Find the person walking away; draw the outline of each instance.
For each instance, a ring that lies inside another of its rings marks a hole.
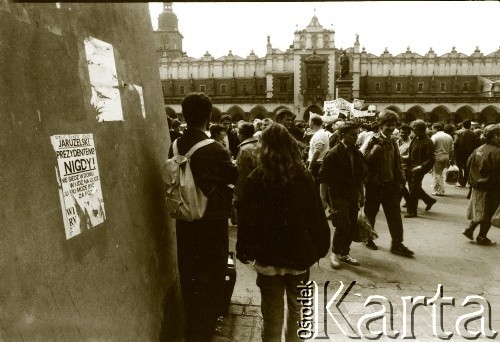
[[[322,118],[318,115],[311,115],[309,122],[310,129],[313,135],[309,143],[308,159],[307,160],[308,164],[308,168],[315,180],[319,190],[319,184],[320,184],[318,180],[319,170],[323,162],[323,159],[329,149],[329,141],[328,132],[322,128],[323,122]]]
[[[432,141],[428,136],[426,130],[426,123],[422,120],[414,120],[411,126],[415,136],[410,145],[409,150],[409,166],[408,179],[410,198],[407,208],[407,214],[403,217],[408,218],[417,217],[417,209],[419,199],[422,199],[426,205],[425,211],[429,211],[436,202],[436,200],[429,196],[422,188],[422,181],[424,177],[432,168],[435,162],[434,145]]]
[[[500,124],[494,124],[485,127],[483,134],[486,139],[486,143],[475,150],[471,155],[467,164],[470,170],[469,182],[472,188],[472,192],[469,205],[468,215],[468,219],[472,221],[470,226],[462,232],[464,235],[472,241],[477,222],[480,222],[480,230],[476,240],[477,244],[484,245],[493,245],[492,241],[486,237],[491,225],[491,220],[500,205]]]
[[[228,219],[230,215],[232,195],[232,190],[229,185],[235,184],[238,176],[237,168],[232,163],[228,152],[220,143],[211,143],[196,150],[190,159],[190,166],[196,186],[207,196],[208,200],[205,212],[201,219],[192,221],[176,220],[176,227],[178,268],[185,312],[186,326],[186,341],[190,342],[195,341],[205,342],[210,341],[215,329],[220,307],[222,303],[229,248],[228,231]],[[183,115],[188,126],[182,136],[177,139],[177,146],[179,154],[184,155],[196,144],[209,138],[205,133],[212,110],[212,102],[204,93],[191,93],[184,98],[181,104]],[[169,158],[173,156],[172,146],[170,147]]]
[[[300,149],[297,142],[283,125],[273,124],[262,132],[259,156],[260,164],[249,176],[240,199],[238,229],[236,246],[237,258],[244,263],[252,261],[257,272],[257,282],[261,295],[261,308],[263,320],[262,342],[281,341],[285,319],[284,304],[284,295],[286,294],[288,310],[284,335],[287,342],[301,341],[297,334],[301,313],[301,305],[296,299],[302,295],[297,286],[309,280],[309,268],[328,253],[330,242],[330,229],[324,213],[319,195],[315,187],[314,180],[302,161]]]
[[[471,129],[471,120],[465,120],[462,124],[462,128],[457,133],[455,138],[454,147],[456,159],[456,163],[459,169],[459,178],[458,182],[457,187],[465,187],[469,178],[469,171],[466,166],[468,159],[474,150],[480,145],[480,141]]]
[[[408,257],[411,257],[414,253],[403,245],[403,226],[400,211],[400,193],[405,183],[401,158],[396,141],[390,137],[399,119],[398,115],[394,112],[390,110],[384,110],[379,115],[378,119],[380,131],[367,142],[366,150],[363,154],[367,170],[365,180],[365,201],[364,212],[371,225],[375,227],[375,220],[381,204],[384,211],[392,240],[391,249],[392,253]],[[370,249],[376,250],[377,248],[372,239],[364,243]]]
[[[450,166],[450,163],[453,163],[453,155],[454,149],[453,138],[448,134],[444,132],[444,123],[439,122],[432,125],[435,132],[432,136],[431,139],[434,145],[435,162],[433,168],[433,187],[434,191],[431,195],[438,196],[443,196],[445,192],[444,187],[443,174],[444,170]]]
[[[234,190],[233,205],[237,213],[239,204],[239,199],[241,196],[249,174],[258,166],[258,160],[259,138],[254,136],[255,130],[253,124],[245,122],[238,125],[238,137],[242,142],[239,146],[239,152],[235,162],[239,173],[237,182]]]
[[[349,254],[354,235],[358,234],[357,223],[359,208],[364,206],[364,193],[363,182],[364,172],[363,157],[360,151],[355,146],[358,134],[358,125],[347,121],[344,126],[339,129],[341,141],[329,151],[324,158],[323,164],[319,172],[319,176],[321,183],[327,186],[330,200],[330,205],[333,211],[332,218],[335,227],[335,231],[332,242],[332,252],[330,258],[331,266],[335,269],[340,268],[340,262],[358,266],[359,262]]]
[[[409,154],[409,148],[411,141],[410,137],[411,129],[408,125],[404,124],[400,128],[400,137],[397,142],[398,142],[399,150],[401,156],[404,175],[405,179],[405,183],[403,186],[401,193],[401,197],[404,198],[405,202],[402,207],[407,207],[409,200],[409,192],[406,186],[407,173],[409,172],[408,168]]]

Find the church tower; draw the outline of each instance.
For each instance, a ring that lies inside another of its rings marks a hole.
[[[182,42],[183,36],[178,30],[178,19],[172,9],[172,3],[168,2],[163,4],[163,11],[158,18],[158,28],[155,32],[155,39],[157,54],[158,58],[177,58],[182,56]]]

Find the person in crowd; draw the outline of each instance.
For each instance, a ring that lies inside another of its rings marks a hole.
[[[273,122],[273,120],[269,118],[265,118],[263,119],[262,120],[262,124],[261,129],[260,131],[256,131],[254,134],[255,137],[259,138],[262,133],[262,131],[272,124]]]
[[[220,143],[212,143],[198,149],[191,157],[191,168],[195,184],[208,198],[206,210],[202,218],[191,222],[180,220],[176,220],[177,255],[178,267],[186,320],[186,341],[198,341],[203,342],[210,341],[214,331],[223,297],[223,293],[229,248],[228,231],[228,219],[230,214],[232,195],[232,190],[228,185],[235,184],[238,176],[237,168],[231,162],[230,156]],[[212,110],[212,101],[203,93],[191,93],[184,98],[181,104],[187,127],[182,136],[176,140],[179,154],[184,155],[197,143],[208,138],[205,132]],[[173,156],[172,146],[169,148],[169,159]]]
[[[181,124],[180,120],[176,119],[173,119],[170,125],[170,134],[171,142],[172,142],[181,136],[182,136],[182,132],[180,132],[180,128]]]
[[[433,168],[433,184],[434,192],[431,194],[435,196],[440,196],[444,195],[445,191],[444,189],[443,172],[453,161],[454,144],[453,139],[450,135],[444,132],[444,124],[440,122],[432,124],[435,132],[432,136],[431,139],[434,145],[435,162]]]
[[[226,136],[224,139],[224,144],[229,150],[233,158],[237,158],[236,157],[238,153],[238,146],[240,142],[235,131],[232,126],[232,121],[230,116],[228,115],[222,115],[219,121],[219,123],[225,127],[226,129]]]
[[[491,220],[500,205],[500,124],[490,124],[484,128],[483,134],[487,142],[475,150],[469,158],[467,166],[470,170],[469,179],[472,188],[472,192],[469,205],[468,218],[472,221],[469,227],[463,231],[464,235],[472,241],[474,232],[479,222],[480,230],[475,242],[481,245],[493,245],[492,241],[487,237],[491,224]]]
[[[297,142],[284,126],[279,124],[273,124],[264,130],[261,136],[261,148],[259,154],[259,165],[249,176],[240,199],[236,248],[237,257],[243,264],[253,260],[257,275],[257,282],[261,295],[261,310],[263,319],[262,342],[281,341],[284,322],[286,322],[284,335],[287,342],[301,341],[297,334],[302,306],[297,300],[301,293],[297,286],[309,280],[309,268],[328,253],[330,242],[330,229],[324,213],[319,195],[314,184],[314,180],[302,161],[300,149]],[[288,316],[284,318],[284,296],[286,292]]]
[[[359,265],[359,262],[349,254],[354,235],[358,234],[357,223],[359,208],[364,206],[364,193],[363,182],[364,172],[363,157],[360,151],[355,146],[358,133],[358,126],[351,122],[346,122],[344,126],[339,129],[341,138],[341,142],[328,151],[324,159],[319,175],[321,183],[326,185],[328,189],[329,201],[332,211],[332,221],[335,227],[335,231],[332,242],[332,252],[330,258],[331,266],[335,269],[339,268],[341,262],[353,265]]]
[[[391,248],[392,253],[408,257],[411,257],[414,253],[403,244],[403,226],[400,211],[400,193],[405,183],[401,158],[396,140],[390,138],[399,119],[398,115],[394,112],[390,110],[384,110],[379,115],[378,120],[380,127],[380,131],[370,139],[367,143],[366,149],[363,154],[367,170],[365,179],[366,199],[364,208],[364,212],[372,226],[375,227],[375,220],[381,204],[382,205],[389,229],[392,241]],[[373,250],[378,249],[373,240],[369,240],[364,245]]]
[[[219,143],[227,149],[229,148],[226,144],[225,139],[227,135],[226,132],[226,127],[222,125],[218,124],[213,124],[209,126],[210,137]]]
[[[450,124],[448,124],[444,126],[444,132],[448,134],[454,139],[455,135],[455,129],[454,125]]]
[[[409,171],[408,169],[409,161],[409,148],[411,141],[410,136],[411,132],[411,128],[407,124],[403,124],[400,128],[400,138],[398,141],[399,151],[402,161],[402,163],[405,180],[401,193],[401,197],[404,198],[405,202],[402,207],[406,207],[409,202],[409,192],[406,186],[407,175]]]
[[[371,125],[367,123],[363,123],[362,126],[362,131],[359,133],[358,138],[356,144],[357,147],[361,147],[364,142],[367,135],[371,130]]]
[[[371,141],[371,138],[379,133],[380,129],[379,127],[379,123],[377,121],[370,123],[371,128],[369,132],[366,134],[363,142],[360,146],[360,150],[363,154],[366,149],[369,141]]]
[[[409,152],[408,168],[409,172],[407,174],[409,187],[410,201],[407,205],[407,214],[403,217],[408,218],[417,217],[417,209],[419,199],[422,199],[426,205],[425,211],[429,211],[436,202],[436,200],[429,196],[422,188],[422,181],[425,175],[432,169],[435,162],[435,149],[432,140],[428,137],[426,123],[422,120],[414,120],[411,125],[413,132],[415,136],[410,143]]]
[[[241,142],[238,155],[236,159],[236,163],[239,174],[237,183],[234,190],[233,204],[238,212],[238,203],[243,191],[244,186],[249,175],[258,165],[258,160],[259,138],[254,136],[255,131],[254,126],[250,123],[244,122],[238,125],[238,136]]]
[[[467,183],[468,179],[469,171],[466,167],[467,161],[472,153],[480,144],[479,140],[471,129],[471,120],[465,120],[462,124],[462,129],[459,130],[456,135],[454,145],[456,164],[459,169],[459,178],[458,182],[457,187],[465,187]]]
[[[276,123],[282,124],[289,132],[292,127],[295,115],[289,110],[285,108],[281,108],[283,109],[279,109],[276,113],[275,120],[276,118]]]
[[[339,118],[333,121],[333,133],[329,135],[329,148],[331,148],[335,146],[336,144],[340,142],[340,135],[339,130],[344,124],[344,120]]]
[[[258,132],[262,130],[262,120],[257,118],[253,121],[253,123],[255,132]]]
[[[310,129],[313,134],[311,139],[309,143],[309,149],[307,162],[309,170],[316,181],[319,190],[319,184],[320,184],[318,180],[319,170],[323,162],[323,159],[329,149],[329,143],[328,132],[322,128],[323,122],[322,118],[318,115],[311,115],[309,122]]]

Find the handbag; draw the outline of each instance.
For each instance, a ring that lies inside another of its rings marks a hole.
[[[447,170],[445,176],[445,182],[450,184],[454,184],[458,181],[459,171],[458,167],[455,165],[451,165]]]
[[[374,240],[378,238],[378,235],[369,221],[365,214],[363,210],[360,210],[358,216],[358,224],[359,238],[362,242],[366,242],[369,240]]]

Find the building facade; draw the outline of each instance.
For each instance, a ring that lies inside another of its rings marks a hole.
[[[287,108],[296,113],[298,120],[307,120],[311,113],[323,113],[323,101],[336,99],[340,93],[344,99],[350,101],[354,98],[363,99],[365,105],[375,104],[378,111],[389,108],[399,113],[404,122],[419,118],[430,121],[459,122],[468,118],[481,122],[500,121],[500,50],[484,55],[478,48],[469,56],[454,50],[439,57],[431,49],[424,56],[411,51],[409,47],[405,53],[393,55],[386,49],[381,56],[373,55],[360,48],[359,35],[354,37],[353,46],[344,51],[349,60],[349,72],[346,78],[340,78],[340,58],[343,52],[335,47],[335,30],[323,28],[315,15],[306,28],[294,32],[293,42],[285,52],[272,47],[271,36],[267,36],[267,48],[265,57],[257,57],[253,51],[245,58],[235,55],[229,50],[229,54],[216,59],[207,52],[201,59],[189,57],[182,49],[182,35],[178,30],[178,20],[172,8],[172,3],[164,3],[164,9],[158,19],[158,29],[155,33],[158,60],[167,115],[174,117],[181,117],[181,100],[187,94],[194,91],[203,92],[210,96],[214,104],[213,122],[223,114],[228,114],[236,121],[243,119],[251,121],[255,118],[273,117],[278,109]]]

